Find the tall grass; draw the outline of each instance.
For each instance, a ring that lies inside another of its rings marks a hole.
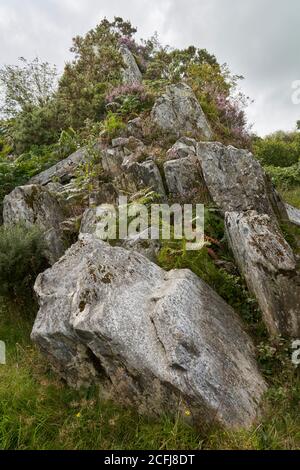
[[[109,402],[100,402],[97,388],[83,391],[75,391],[70,389],[51,372],[46,361],[31,343],[29,337],[32,323],[27,311],[25,316],[16,306],[1,304],[0,313],[0,338],[7,343],[7,366],[0,366],[0,449],[106,449],[110,450],[143,449],[159,449],[166,450],[175,449],[300,449],[300,416],[299,412],[300,386],[299,374],[288,366],[280,372],[283,361],[281,357],[274,358],[267,347],[261,350],[261,364],[264,371],[268,374],[271,385],[266,401],[264,417],[252,430],[234,433],[215,429],[206,432],[192,428],[175,417],[163,416],[158,420],[138,416],[134,410],[119,407]]]

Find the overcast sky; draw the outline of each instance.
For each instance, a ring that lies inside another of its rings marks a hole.
[[[300,105],[293,104],[291,98],[293,81],[300,80],[299,55],[300,35],[300,0],[117,0],[0,0],[0,65],[6,63],[16,63],[18,57],[32,58],[36,56],[56,64],[62,69],[64,63],[70,56],[68,52],[72,37],[77,34],[83,34],[94,26],[105,16],[110,19],[114,16],[120,16],[131,21],[138,29],[138,37],[146,37],[157,31],[163,43],[176,47],[184,47],[191,44],[203,48],[216,55],[220,63],[227,62],[234,73],[244,75],[245,79],[242,85],[242,90],[254,100],[248,111],[249,120],[254,123],[254,129],[261,135],[280,129],[294,129],[296,120],[300,119]]]

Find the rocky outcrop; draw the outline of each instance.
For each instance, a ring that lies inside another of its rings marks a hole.
[[[191,88],[187,85],[183,83],[168,86],[165,93],[157,100],[152,110],[151,115],[152,120],[157,127],[163,131],[178,135],[189,134],[209,140],[212,138],[212,132],[207,120],[199,103]]]
[[[296,336],[300,334],[300,306],[299,273],[293,253],[291,248],[285,240],[279,228],[279,220],[287,220],[287,213],[283,202],[264,172],[261,166],[249,151],[237,149],[231,146],[227,147],[219,143],[207,143],[199,142],[197,148],[197,155],[200,162],[204,179],[208,189],[215,203],[226,215],[226,225],[228,238],[235,258],[241,272],[245,278],[249,289],[256,297],[262,311],[264,320],[271,335]]]
[[[125,155],[123,149],[121,148],[108,148],[102,151],[102,166],[104,170],[110,177],[114,178],[120,176],[122,173],[122,166]]]
[[[157,256],[161,248],[160,234],[158,230],[154,227],[150,227],[150,228],[140,233],[131,236],[127,238],[121,242],[121,246],[126,249],[135,251],[141,254],[151,261],[156,263],[157,259]]]
[[[126,167],[127,164],[137,162],[145,158],[145,146],[143,142],[131,136],[128,138],[122,137],[114,139],[112,141],[111,147],[108,147],[102,151],[102,166],[104,170],[110,177],[114,178],[118,177],[124,173],[124,164]]]
[[[21,222],[28,226],[37,225],[44,231],[48,249],[46,254],[49,261],[52,264],[58,260],[65,252],[65,246],[63,234],[60,225],[63,221],[65,217],[62,209],[57,200],[51,193],[41,186],[35,185],[27,185],[29,186],[18,187],[5,197],[3,208],[3,219],[5,225],[13,224]]]
[[[143,232],[132,235],[122,240],[117,240],[117,233],[115,244],[123,247],[129,250],[136,251],[155,263],[161,246],[159,231],[151,227]],[[87,234],[91,234],[97,236],[97,225],[101,222],[102,216],[107,217],[108,213],[104,207],[86,209],[82,218],[80,230],[80,236]]]
[[[189,193],[194,189],[202,187],[204,183],[200,165],[196,154],[197,142],[193,139],[183,137],[176,142],[171,149],[169,149],[166,155],[167,160],[164,165],[164,174],[169,194],[183,196]]]
[[[205,143],[199,142],[197,149],[197,154],[202,168],[203,176],[209,191],[214,201],[224,212],[231,211],[241,212],[250,210],[254,210],[262,214],[268,214],[274,218],[276,212],[283,210],[278,207],[274,208],[272,204],[279,200],[272,194],[273,188],[268,186],[265,173],[258,161],[253,156],[249,151],[245,150],[237,149],[231,146],[227,147],[220,143],[214,142]]]
[[[228,212],[225,217],[228,239],[240,270],[244,276],[250,290],[256,297],[263,314],[264,320],[271,334],[288,336],[298,338],[300,334],[300,276],[297,270],[297,264],[292,250],[283,237],[275,222],[267,215],[258,214],[254,211],[244,213]]]
[[[83,148],[78,150],[65,159],[59,162],[55,165],[39,174],[33,177],[28,183],[31,184],[46,185],[54,180],[64,184],[69,182],[75,175],[80,165],[84,164],[92,158],[86,149]],[[98,151],[100,156],[100,144],[95,144],[95,151]]]
[[[125,67],[122,71],[122,75],[123,83],[129,85],[133,85],[141,82],[142,80],[142,75],[137,64],[133,55],[129,49],[124,45],[120,45],[120,51]]]
[[[266,387],[254,361],[254,348],[234,311],[207,285],[188,270],[166,272],[139,254],[111,246],[87,235],[71,247],[63,258],[50,269],[38,277],[35,287],[40,306],[31,337],[38,344],[53,366],[72,386],[88,385],[100,381],[103,394],[122,403],[133,404],[140,412],[157,414],[189,410],[195,423],[221,424],[228,428],[249,427],[257,416],[258,406]]]
[[[165,190],[161,174],[158,167],[153,160],[148,160],[141,163],[136,162],[124,164],[122,165],[123,172],[118,179],[116,183],[121,190],[132,192],[137,192],[140,190],[148,188],[153,190],[156,193],[164,197],[165,195]]]

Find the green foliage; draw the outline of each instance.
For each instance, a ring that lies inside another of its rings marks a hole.
[[[67,131],[63,131],[57,143],[50,146],[32,146],[30,151],[24,153],[17,158],[13,159],[8,159],[0,156],[0,204],[1,204],[5,195],[12,191],[16,186],[20,186],[24,184],[32,177],[50,167],[62,159],[68,156],[77,149],[81,142],[78,135],[71,128]]]
[[[177,417],[163,416],[157,419],[138,416],[135,410],[128,407],[124,408],[100,399],[100,391],[96,388],[76,391],[71,389],[59,380],[49,369],[48,363],[35,348],[30,340],[31,322],[21,309],[16,305],[7,305],[2,301],[0,305],[0,338],[5,340],[7,348],[7,365],[0,368],[0,448],[4,450],[102,450],[136,450],[143,449],[156,450],[239,449],[243,450],[300,449],[300,418],[299,414],[300,384],[299,374],[291,366],[289,349],[286,343],[265,342],[258,345],[258,356],[259,362],[271,385],[266,397],[263,416],[253,428],[247,431],[225,431],[214,426],[208,428],[200,423],[197,430]],[[35,309],[30,314],[35,315]]]
[[[270,177],[275,186],[285,190],[295,188],[300,185],[300,164],[296,164],[289,167],[285,167],[265,166],[265,170]]]
[[[32,287],[38,274],[48,266],[44,256],[45,248],[45,243],[41,232],[37,227],[28,228],[21,224],[10,226],[0,226],[0,296],[13,301],[30,299],[32,295]]]
[[[118,136],[123,129],[124,131],[125,125],[121,118],[118,114],[110,112],[109,112],[106,118],[102,123],[101,130],[102,128],[102,130],[101,134],[109,139],[111,139]]]
[[[61,128],[59,124],[59,119],[57,119],[58,112],[55,108],[55,102],[53,101],[50,103],[42,107],[34,107],[29,110],[24,111],[18,114],[14,121],[10,134],[11,138],[14,143],[14,153],[18,155],[30,151],[33,146],[41,146],[54,144],[58,139],[60,134]]]
[[[21,111],[26,112],[36,107],[44,107],[49,101],[53,95],[57,84],[57,71],[55,67],[46,62],[41,62],[39,58],[29,61],[22,57],[19,60],[22,65],[4,65],[0,70],[0,90],[2,90],[4,97],[4,102],[1,111],[7,117],[15,116]]]
[[[226,144],[229,143],[238,146],[249,147],[249,131],[245,113],[245,109],[249,102],[249,98],[238,91],[238,82],[244,77],[231,74],[226,64],[221,66],[217,63],[205,62],[203,63],[190,63],[187,72],[187,78],[188,82],[193,89],[216,135],[216,139]]]
[[[155,42],[152,45],[152,50],[150,54],[148,50],[149,60],[146,72],[145,78],[151,80],[167,80],[172,83],[180,81],[188,76],[188,69],[191,64],[199,65],[206,64],[213,66],[217,65],[217,61],[215,57],[207,52],[205,49],[198,49],[192,46],[182,50],[161,46],[156,38]]]
[[[67,64],[59,83],[57,99],[63,103],[65,111],[65,118],[67,125],[77,129],[83,127],[86,119],[91,119],[95,121],[102,119],[105,114],[105,98],[108,84],[119,84],[121,77],[121,68],[123,64],[122,58],[118,50],[119,46],[118,40],[123,35],[132,35],[134,30],[128,22],[123,22],[121,18],[116,18],[112,23],[105,19],[102,21],[96,27],[88,32],[84,37],[76,36],[73,40],[73,45],[70,51],[75,54],[75,58],[72,62]]]
[[[297,163],[300,158],[300,132],[291,132],[289,133],[280,131],[263,138],[258,138],[254,140],[253,147],[254,153],[263,165],[277,167],[289,167]]]

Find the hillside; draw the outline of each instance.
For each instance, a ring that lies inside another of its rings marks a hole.
[[[295,341],[300,338],[300,132],[279,132],[261,139],[253,134],[246,120],[245,108],[249,99],[239,92],[239,76],[235,76],[208,51],[192,46],[183,50],[161,46],[157,37],[138,41],[131,23],[116,17],[111,23],[106,19],[84,36],[73,38],[73,59],[58,77],[56,68],[38,59],[0,68],[0,86],[3,93],[0,128],[0,339],[6,344],[6,365],[0,365],[0,449],[300,449],[299,412],[300,384]],[[181,219],[190,216],[190,227]],[[203,216],[204,227],[197,231]]]

